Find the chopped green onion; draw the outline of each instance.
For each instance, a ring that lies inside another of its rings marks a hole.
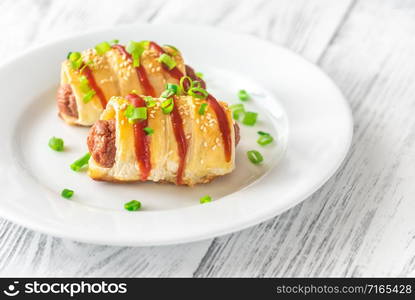
[[[129,211],[136,211],[140,209],[141,207],[141,202],[140,202],[136,200],[133,200],[124,204],[124,208]]]
[[[133,123],[137,120],[143,120],[147,119],[147,108],[145,107],[134,107],[133,105],[129,105],[125,111],[124,113],[126,117],[130,121],[128,122]]]
[[[144,97],[145,102],[146,100],[146,105],[149,109],[149,107],[154,107],[156,105],[157,101],[155,100],[150,96],[145,96],[147,97]]]
[[[175,84],[169,83],[166,84],[166,89],[169,90],[173,90],[175,93],[176,95],[179,90],[179,86]]]
[[[84,103],[88,103],[90,100],[91,102],[91,100],[96,93],[95,91],[91,89],[92,90],[90,90],[86,93],[85,94],[83,97],[83,101]]]
[[[86,76],[83,75],[79,77],[80,85],[80,90],[84,93],[86,93],[90,91],[91,89],[90,85],[89,87],[89,82]]]
[[[130,118],[133,114],[134,108],[136,108],[132,105],[128,105],[128,106],[125,111],[124,113],[125,117]]]
[[[264,146],[273,142],[273,137],[270,135],[262,135],[262,137],[261,135],[257,141],[258,144],[262,146]]]
[[[110,43],[109,43],[105,41],[103,42],[102,42],[95,46],[95,49],[98,55],[102,55],[104,54],[111,49],[111,47]]]
[[[192,86],[194,87],[201,88],[201,82],[196,80],[194,80]]]
[[[111,44],[109,45],[114,45],[119,43],[119,40],[118,39],[114,39],[109,42]]]
[[[68,54],[68,58],[71,64],[71,67],[76,70],[80,68],[83,63],[82,56],[80,52],[71,52]]]
[[[164,90],[160,96],[162,98],[168,98],[176,94],[174,92],[173,90],[165,90],[165,92]]]
[[[131,55],[133,59],[133,66],[135,67],[139,67],[140,65],[140,60],[139,62],[140,57],[144,51],[145,51],[148,46],[149,42],[147,41],[136,42],[134,41],[129,41],[126,47],[126,51],[131,54]]]
[[[257,133],[262,136],[271,135],[269,133],[261,131],[258,131]]]
[[[207,195],[204,196],[200,198],[200,203],[202,204],[207,203],[212,201],[212,200],[211,196]]]
[[[174,49],[173,54],[174,55],[176,55],[181,52],[174,46],[170,45],[165,44],[167,45],[163,45],[166,46],[172,49],[173,51]]]
[[[63,139],[55,137],[53,137],[49,140],[48,144],[50,148],[54,150],[59,152],[64,150],[64,143]]]
[[[245,112],[244,117],[242,121],[242,122],[244,125],[253,126],[256,124],[258,114],[254,112]]]
[[[146,100],[146,105],[149,109],[149,107],[154,107],[157,103],[158,102],[151,97],[152,96],[148,96],[144,97],[145,102]]]
[[[195,98],[201,99],[205,99],[207,98],[209,94],[208,93],[205,89],[198,87],[193,87],[189,89],[187,93],[191,96]]]
[[[184,86],[185,79],[186,80],[190,81],[189,82],[189,89],[193,87],[193,83],[192,79],[188,76],[184,76],[180,79],[179,83],[181,91],[186,92],[187,92],[187,91]]]
[[[174,102],[172,98],[169,98],[161,103],[161,107],[164,114],[170,114],[172,111],[174,107]]]
[[[238,92],[238,96],[241,101],[247,101],[250,97],[250,95],[245,91],[247,90],[241,90]]]
[[[204,74],[200,72],[196,72],[195,75],[201,79],[203,79],[204,75]]]
[[[198,112],[200,115],[204,115],[206,110],[208,106],[208,103],[202,103],[198,111]]]
[[[70,166],[72,170],[77,172],[81,170],[83,167],[87,165],[89,160],[91,156],[90,153],[86,153],[83,157],[80,158],[70,165]]]
[[[145,44],[141,43],[143,42],[129,41],[126,46],[126,51],[131,54],[135,52],[139,52],[140,51],[144,52]]]
[[[169,55],[165,53],[163,53],[158,59],[159,62],[163,63],[167,66],[169,70],[172,70],[177,64],[173,58]]]
[[[248,159],[254,164],[259,164],[263,161],[263,157],[260,152],[259,152],[255,150],[252,150],[247,152]]]
[[[91,87],[90,88],[89,82],[86,76],[83,75],[79,77],[80,84],[79,86],[81,91],[84,93],[83,100],[84,103],[88,103],[96,93]]]
[[[154,133],[154,129],[153,129],[149,127],[145,127],[143,130],[145,131],[146,135],[150,135]]]
[[[75,61],[81,58],[81,53],[79,52],[69,52],[68,57],[69,60],[71,61]]]
[[[235,120],[239,120],[240,114],[241,116],[244,112],[245,111],[240,111],[240,110],[238,111],[233,111],[232,113],[234,121]]]
[[[166,90],[162,93],[160,97],[164,98],[168,98],[172,96],[177,94],[179,89],[179,87],[178,86],[174,84],[169,83],[167,84],[166,85]]]
[[[74,192],[73,190],[67,189],[63,189],[61,193],[61,196],[64,198],[69,199],[73,196]]]
[[[243,104],[232,104],[234,105],[230,105],[229,107],[232,111],[235,110],[241,110],[245,111],[244,106]]]
[[[245,113],[245,109],[243,104],[233,104],[235,105],[230,105],[230,109],[232,110],[233,115],[233,119],[235,120],[239,120],[239,117],[243,114]]]
[[[258,144],[262,146],[264,146],[273,142],[273,138],[269,133],[261,131],[256,132],[260,135],[259,139],[257,141]]]

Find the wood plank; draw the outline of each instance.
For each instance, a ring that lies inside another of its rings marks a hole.
[[[337,83],[350,101],[355,119],[355,134],[352,148],[343,166],[329,182],[308,200],[282,215],[255,228],[215,240],[194,276],[413,276],[415,272],[415,251],[413,212],[415,208],[414,164],[415,122],[413,115],[415,104],[413,96],[415,92],[415,61],[413,57],[415,43],[412,38],[415,32],[415,3],[408,1],[386,1],[373,0],[358,2],[334,38],[324,56],[319,60],[322,67]]]
[[[189,276],[196,268],[210,243],[210,241],[199,242],[182,245],[159,247],[149,247],[143,248],[100,246],[81,243],[37,233],[6,221],[0,220],[0,276],[9,276],[13,277],[26,276],[50,276],[54,277],[79,276],[125,277],[144,276],[153,277],[173,275],[177,277]]]
[[[0,52],[4,57],[13,55],[36,43],[45,42],[66,36],[84,32],[118,25],[145,22],[151,20],[159,9],[163,6],[166,0],[141,1],[129,0],[123,0],[122,5],[116,0],[105,1],[85,0],[77,0],[69,2],[65,1],[50,1],[46,0],[26,1],[5,0],[0,3],[0,7],[4,13],[0,19],[0,27],[9,29],[2,32],[2,37],[7,43],[0,43]]]
[[[327,0],[309,1],[305,0],[253,1],[243,1],[237,0],[223,1],[219,0],[209,1],[198,0],[198,1],[187,0],[178,2],[170,1],[168,6],[159,13],[153,22],[157,23],[170,22],[188,24],[204,24],[217,26],[226,30],[249,34],[283,45],[313,61],[317,60],[329,42],[333,34],[353,4],[352,0],[331,1]],[[196,7],[205,13],[186,13],[188,7]]]

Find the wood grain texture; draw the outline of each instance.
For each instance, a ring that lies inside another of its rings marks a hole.
[[[413,116],[415,103],[413,99],[415,84],[413,80],[415,63],[413,57],[415,41],[409,37],[413,36],[415,28],[414,19],[415,8],[411,1],[359,1],[353,8],[319,61],[323,69],[336,81],[351,103],[355,120],[355,135],[352,148],[343,166],[328,183],[308,200],[280,216],[255,228],[215,240],[195,274],[197,276],[414,276],[414,241],[415,223],[412,218],[415,207],[414,169],[415,157],[414,149],[415,123]]]
[[[412,78],[415,72],[414,49],[415,5],[413,1],[292,0],[276,1],[201,1],[132,1],[94,1],[2,0],[0,4],[0,28],[4,28],[2,36],[7,43],[0,43],[0,53],[4,59],[30,46],[65,35],[110,26],[143,22],[158,23],[168,22],[212,25],[228,30],[252,34],[286,46],[318,64],[336,81],[351,103],[356,123],[353,147],[342,167],[323,187],[308,200],[272,220],[241,232],[202,242],[174,246],[141,248],[96,246],[50,237],[21,227],[0,219],[0,276],[194,276],[198,277],[241,276],[415,276],[415,223],[413,219],[415,188],[413,182],[415,129],[413,92],[415,88]],[[196,13],[188,7],[197,7],[200,13]]]

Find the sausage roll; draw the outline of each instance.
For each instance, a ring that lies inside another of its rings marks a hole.
[[[186,75],[201,82],[201,87],[205,86],[204,81],[197,77],[191,67],[185,66],[180,52],[174,46],[166,46],[162,47],[153,42],[144,41],[142,42],[131,42],[127,47],[117,44],[102,43],[93,49],[89,49],[81,53],[77,52],[69,53],[68,58],[61,64],[61,82],[57,94],[57,104],[60,116],[67,124],[89,126],[98,120],[108,101],[112,96],[124,96],[134,90],[143,95],[157,97],[163,92],[167,83],[178,84],[180,79]]]
[[[148,98],[129,93],[126,97],[112,97],[97,123],[91,127],[87,140],[88,147],[91,154],[88,173],[91,178],[98,180],[118,182],[151,180],[157,182],[170,182],[180,185],[192,185],[209,182],[216,177],[232,172],[235,166],[235,146],[239,139],[239,130],[232,119],[231,112],[226,103],[217,100],[209,94],[205,99],[196,98],[188,95],[174,96],[170,99],[160,98],[154,98],[149,106]],[[138,118],[133,122],[129,117],[135,114]]]

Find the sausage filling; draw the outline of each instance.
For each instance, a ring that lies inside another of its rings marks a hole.
[[[116,148],[115,141],[115,120],[99,120],[91,127],[90,132],[87,139],[87,144],[92,157],[99,165],[106,168],[110,168],[114,165],[115,161]]]
[[[64,84],[59,87],[56,98],[59,112],[59,115],[63,114],[71,117],[78,118],[78,114],[76,100],[71,87],[69,84]]]
[[[236,123],[234,123],[235,139],[235,146],[237,146],[239,144],[240,140],[240,129],[238,124]]]

